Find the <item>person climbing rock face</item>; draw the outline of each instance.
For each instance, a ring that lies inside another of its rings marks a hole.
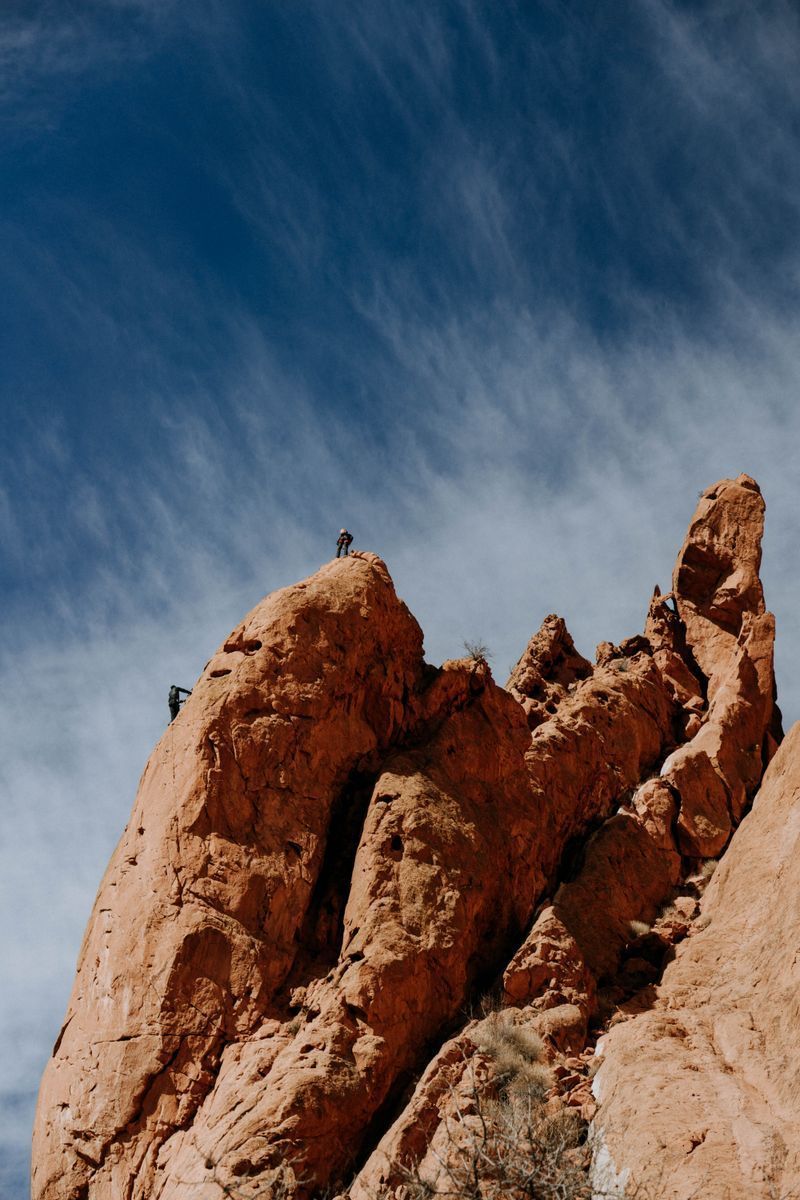
[[[337,552],[336,557],[339,558],[342,553],[347,557],[349,553],[349,548],[353,540],[352,535],[344,528],[342,528],[337,542]]]
[[[168,701],[170,713],[170,723],[176,718],[180,710],[180,705],[186,701],[180,699],[180,693],[184,693],[187,697],[191,694],[191,690],[185,689],[173,684],[169,690],[169,694]]]

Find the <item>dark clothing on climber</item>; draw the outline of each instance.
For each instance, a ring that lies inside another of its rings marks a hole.
[[[342,553],[342,551],[345,557],[349,555],[349,547],[353,540],[353,536],[345,529],[341,529],[337,544],[337,552],[336,557],[339,558]]]
[[[179,713],[181,704],[186,702],[180,699],[180,693],[184,693],[187,697],[192,694],[190,690],[179,687],[176,685],[170,685],[168,703],[171,716],[170,722],[174,721]]]

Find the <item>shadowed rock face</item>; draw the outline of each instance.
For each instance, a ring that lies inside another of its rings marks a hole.
[[[170,1200],[218,1197],[226,1186],[253,1196],[276,1165],[292,1163],[298,1196],[351,1179],[354,1198],[397,1189],[402,1158],[423,1158],[474,1048],[463,1011],[484,989],[502,980],[503,1003],[545,1037],[552,1055],[581,1052],[612,999],[625,999],[624,961],[636,939],[630,923],[650,923],[700,858],[720,853],[741,819],[779,736],[772,671],[773,624],[757,580],[764,504],[754,482],[744,475],[705,492],[675,568],[674,609],[654,595],[644,636],[601,648],[595,668],[577,652],[560,617],[548,617],[502,690],[480,660],[425,665],[421,633],[375,555],[354,555],[263,601],[221,647],[149,760],[127,830],[106,872],[84,942],[66,1021],[42,1082],[34,1141],[34,1200]],[[428,1065],[415,1091],[408,1085]]]

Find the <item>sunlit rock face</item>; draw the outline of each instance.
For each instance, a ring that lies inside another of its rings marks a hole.
[[[676,565],[671,597],[653,596],[643,636],[600,646],[594,666],[577,651],[561,618],[548,616],[502,689],[480,656],[432,667],[424,663],[421,632],[376,555],[355,554],[258,604],[212,658],[179,717],[166,731],[145,770],[131,818],[105,875],[84,941],[66,1020],[42,1082],[34,1140],[34,1200],[139,1200],[262,1195],[279,1180],[283,1194],[307,1197],[337,1187],[359,1197],[401,1194],[410,1166],[435,1180],[449,1111],[461,1087],[494,1088],[476,1005],[488,991],[515,1023],[539,1034],[555,1080],[547,1101],[593,1123],[614,1171],[639,1169],[627,1141],[638,1136],[614,1056],[634,1055],[622,1035],[651,1019],[666,957],[709,940],[696,909],[705,858],[734,855],[756,813],[735,833],[781,736],[772,675],[773,620],[765,608],[758,572],[765,505],[754,481],[743,475],[704,492]],[[600,1077],[614,1101],[596,1111],[586,1075],[597,1037],[612,1025]]]
[[[795,725],[771,762],[751,812],[743,820],[710,883],[691,934],[678,946],[675,960],[667,967],[650,1010],[615,1025],[600,1043],[601,1065],[594,1082],[600,1105],[596,1121],[598,1184],[610,1168],[669,1200],[733,1196],[761,1199],[800,1194],[800,1056],[797,1049],[800,1003],[800,725]]]

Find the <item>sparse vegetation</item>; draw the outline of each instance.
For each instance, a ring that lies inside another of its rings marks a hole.
[[[662,906],[657,915],[657,922],[662,923],[673,920],[679,919],[683,919],[683,915],[679,910],[675,903],[674,898],[665,902]]]
[[[702,862],[698,869],[697,874],[702,881],[706,884],[709,882],[719,864],[718,859],[710,858]]]
[[[644,936],[650,931],[651,927],[648,923],[637,920],[632,920],[628,922],[628,929],[632,939]]]
[[[488,665],[491,655],[490,651],[486,644],[480,641],[474,641],[465,640],[463,644],[467,656],[475,662]]]
[[[504,1097],[513,1094],[522,1095],[532,1100],[541,1100],[553,1084],[553,1075],[544,1061],[544,1046],[542,1040],[535,1032],[514,1022],[512,1014],[507,1010],[490,1014],[473,1037],[477,1045],[491,1060],[498,1090]]]
[[[549,1113],[539,1099],[518,1088],[495,1100],[489,1097],[472,1081],[465,1094],[451,1096],[451,1109],[442,1126],[443,1137],[429,1153],[423,1166],[403,1171],[406,1200],[433,1200],[434,1196],[458,1200],[591,1200],[592,1192],[586,1168],[586,1152],[582,1144],[583,1124],[575,1114],[567,1112]]]
[[[592,1182],[586,1123],[575,1110],[560,1106],[553,1098],[554,1075],[547,1064],[544,1042],[534,1030],[519,1021],[514,1011],[500,1008],[500,992],[493,988],[482,997],[479,1006],[484,1015],[469,1032],[476,1048],[489,1064],[489,1073],[465,1055],[463,1078],[450,1089],[437,1132],[420,1161],[395,1165],[395,1182],[376,1193],[374,1200],[478,1200],[653,1200],[653,1191],[621,1184],[609,1189]],[[202,1182],[218,1189],[208,1200],[292,1200],[299,1192],[316,1200],[325,1200],[326,1193],[311,1190],[289,1163],[246,1179],[248,1163],[243,1164],[240,1178],[235,1165],[223,1181],[216,1164],[208,1161],[205,1168],[212,1173]],[[633,938],[648,933],[650,925],[633,920],[628,924]],[[601,1064],[597,1058],[587,1074],[591,1078]]]
[[[482,994],[479,1003],[479,1009],[481,1017],[486,1017],[501,1010],[503,1005],[503,985],[502,980],[498,980],[495,984]]]

